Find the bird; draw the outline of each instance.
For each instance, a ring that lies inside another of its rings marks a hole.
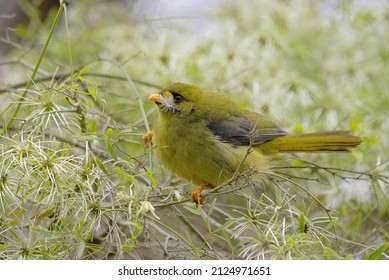
[[[191,195],[191,201],[196,204],[204,204],[205,200],[201,193],[204,189],[212,189],[231,179],[234,174],[244,172],[250,168],[254,168],[263,173],[271,170],[273,158],[280,153],[309,152],[325,152],[330,151],[337,152],[348,151],[362,143],[361,137],[351,135],[349,131],[325,131],[297,134],[292,134],[283,129],[274,122],[267,119],[261,114],[244,109],[239,106],[230,98],[220,93],[204,90],[197,86],[184,83],[174,83],[167,86],[158,92],[149,96],[148,99],[157,105],[158,117],[153,125],[153,129],[144,134],[142,138],[146,146],[154,144],[156,148],[156,153],[160,163],[176,175],[196,186]]]

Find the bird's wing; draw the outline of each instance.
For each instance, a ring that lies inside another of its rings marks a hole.
[[[264,119],[259,116],[261,115],[254,114],[259,117],[255,119],[251,118],[250,119],[244,116],[235,116],[231,118],[225,119],[221,121],[212,123],[207,126],[213,134],[219,137],[221,141],[232,144],[238,146],[247,145],[251,145],[253,146],[258,145],[276,138],[288,134],[288,133],[272,122]]]

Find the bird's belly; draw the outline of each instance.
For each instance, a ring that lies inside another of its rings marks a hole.
[[[233,176],[239,167],[239,172],[243,172],[251,166],[261,171],[269,170],[267,164],[268,160],[263,154],[256,151],[252,151],[248,154],[248,147],[242,146],[235,147],[229,144],[219,142],[211,147],[200,147],[193,144],[189,146],[181,146],[177,144],[173,145],[159,146],[158,151],[158,156],[162,164],[178,176],[190,182],[195,185],[209,185],[216,186],[222,184]]]
[[[165,166],[178,176],[196,185],[206,185],[210,184],[216,186],[224,182],[232,177],[238,165],[239,160],[239,156],[231,150],[236,148],[228,147],[217,147],[214,144],[212,147],[201,145],[198,143],[191,143],[191,145],[184,146],[177,144],[163,145],[158,147],[158,157],[163,165]]]

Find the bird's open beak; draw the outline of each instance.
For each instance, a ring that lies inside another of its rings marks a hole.
[[[150,95],[148,98],[149,100],[154,102],[156,103],[160,103],[160,104],[164,102],[162,100],[159,93],[155,93],[157,94]]]

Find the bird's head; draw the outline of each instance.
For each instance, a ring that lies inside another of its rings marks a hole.
[[[212,96],[213,94],[205,92],[198,87],[192,85],[181,83],[174,83],[166,87],[159,92],[148,97],[148,99],[154,102],[158,105],[159,112],[162,118],[170,118],[168,119],[176,118],[189,120],[199,118],[206,117],[212,109]]]
[[[204,91],[200,88],[196,86],[182,83],[174,83],[169,85],[156,94],[151,95],[148,99],[154,102],[158,105],[159,113],[162,118],[166,120],[183,120],[190,122],[204,121],[209,122],[221,120],[229,114],[241,110],[231,99],[215,92]]]

